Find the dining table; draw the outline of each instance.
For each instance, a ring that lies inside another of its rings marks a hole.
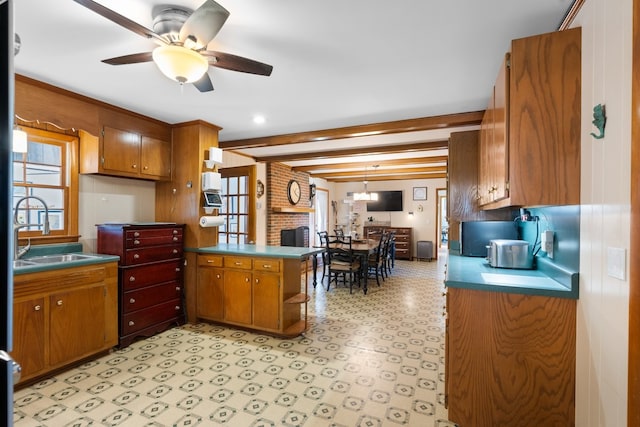
[[[360,256],[363,275],[363,291],[366,296],[368,289],[368,263],[369,255],[375,253],[378,247],[378,241],[370,239],[352,239],[351,244],[351,249],[355,255]],[[317,275],[316,273],[317,267],[317,252],[313,257],[313,264],[314,274],[313,285],[315,289],[317,283],[316,279]],[[315,248],[324,248],[324,246],[312,246]]]

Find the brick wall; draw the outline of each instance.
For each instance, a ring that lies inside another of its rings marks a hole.
[[[267,198],[267,245],[280,245],[280,230],[285,229],[291,229],[300,226],[309,226],[309,213],[291,213],[273,212],[272,208],[281,207],[292,207],[307,208],[311,207],[311,202],[309,199],[309,174],[304,172],[294,172],[286,165],[279,163],[269,163],[266,168],[267,176],[266,194]],[[288,184],[291,179],[295,179],[300,184],[301,192],[300,202],[296,205],[292,205],[289,201],[287,195],[287,188]]]

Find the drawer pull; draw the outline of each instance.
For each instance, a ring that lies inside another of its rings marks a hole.
[[[137,253],[133,255],[134,260],[135,259],[139,259],[140,258],[139,253],[138,255]]]
[[[250,281],[248,277],[246,277],[245,280],[246,284],[247,283]]]
[[[61,300],[59,300],[56,302],[57,306],[61,306],[63,305],[63,301]]]
[[[236,260],[235,265],[242,265],[242,262],[237,261]]]
[[[129,304],[133,304],[137,301],[133,298],[130,298],[129,302],[131,303]]]
[[[217,279],[220,279],[221,277],[220,273],[219,275],[218,273],[216,276]]]
[[[273,267],[269,264],[263,264],[263,266],[262,267],[266,269],[268,269],[266,268],[270,269]]]
[[[175,230],[174,228],[173,233],[174,235],[178,234],[178,230]]]
[[[175,270],[176,272],[180,272],[181,270],[178,266]]]
[[[259,279],[256,278],[255,281],[256,285],[257,284],[259,283]]]
[[[36,305],[34,308],[34,311],[39,311],[41,310],[41,306],[40,305]]]
[[[180,306],[175,306],[175,310],[178,311],[181,309]]]
[[[134,282],[136,280],[134,276],[130,276],[129,279],[130,282]]]
[[[133,169],[137,169],[137,164],[133,164],[132,167]]]
[[[173,241],[177,241],[180,239],[176,236],[174,236],[173,239]]]
[[[128,324],[130,326],[134,326],[135,324],[135,322],[133,321],[129,321]]]
[[[179,292],[181,291],[181,288],[178,286],[176,286],[175,290]]]
[[[178,252],[178,250],[177,249],[173,249],[172,253],[175,254],[179,253]]]
[[[136,239],[136,240],[133,241],[134,245],[139,245],[140,243],[140,241]]]
[[[214,263],[214,260],[209,259],[208,258],[207,263]]]
[[[144,166],[143,168],[144,170],[148,170],[150,168],[148,166]]]
[[[139,237],[140,235],[140,233],[136,231],[135,233],[134,231],[134,237]]]

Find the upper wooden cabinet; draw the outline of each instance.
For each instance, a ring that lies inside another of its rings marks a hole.
[[[580,127],[581,89],[581,28],[567,30],[534,36],[512,41],[512,50],[506,57],[497,79],[486,115],[481,128],[479,164],[479,198],[482,209],[492,209],[510,206],[570,205],[580,203]]]
[[[99,138],[84,132],[80,132],[80,151],[81,163],[80,172],[153,180],[169,180],[171,176],[171,142],[125,130],[104,126]]]

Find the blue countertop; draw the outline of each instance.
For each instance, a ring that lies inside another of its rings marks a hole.
[[[483,257],[467,257],[450,254],[448,259],[445,286],[450,287],[499,292],[535,295],[578,299],[578,292],[579,286],[578,273],[565,270],[561,267],[555,265],[545,258],[537,258],[537,269],[531,270],[492,268]]]
[[[243,244],[229,244],[221,243],[215,246],[196,248],[186,248],[185,250],[191,252],[215,254],[228,255],[239,255],[263,257],[292,258],[304,258],[322,252],[324,249],[301,247],[277,246],[270,246]]]

